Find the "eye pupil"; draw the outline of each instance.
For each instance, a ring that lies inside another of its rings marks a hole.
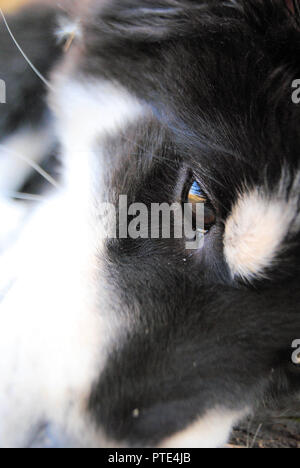
[[[215,212],[208,198],[197,181],[194,181],[190,187],[187,198],[187,202],[193,205],[193,211],[196,215],[196,204],[204,204],[204,229],[208,232],[211,228],[216,222],[216,217]]]

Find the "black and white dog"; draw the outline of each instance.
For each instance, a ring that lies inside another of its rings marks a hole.
[[[32,213],[16,243],[2,250],[0,274],[8,282],[0,304],[0,445],[4,447],[42,446],[121,447],[222,447],[234,426],[258,406],[300,392],[300,369],[297,365],[300,331],[300,108],[292,98],[294,81],[300,78],[300,1],[273,0],[91,0],[87,2],[74,1],[57,26],[55,9],[27,10],[7,21],[19,44],[49,83],[44,83],[33,72],[16,47],[3,22],[0,31],[0,77],[6,84],[7,104],[0,107],[0,156],[2,193],[20,190],[25,178],[13,156],[20,153],[34,163],[59,144],[63,169],[59,187],[43,195],[44,200]],[[128,204],[183,203],[190,200],[205,207],[204,244],[196,250],[187,249],[185,238],[128,237],[120,235],[121,226],[115,239],[105,235],[109,227],[100,214],[103,202],[118,206],[119,196],[127,196]],[[60,47],[53,38],[55,32],[65,43]]]

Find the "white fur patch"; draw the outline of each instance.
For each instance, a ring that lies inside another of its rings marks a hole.
[[[161,448],[222,448],[227,443],[232,429],[248,412],[237,412],[221,409],[216,409],[211,411],[210,411],[198,421],[185,430],[167,439],[161,444]]]
[[[116,135],[131,123],[136,121],[145,115],[145,107],[127,91],[119,85],[105,80],[94,80],[86,81],[85,76],[78,80],[70,80],[60,73],[57,73],[54,82],[54,86],[57,90],[50,98],[50,104],[56,115],[58,121],[57,128],[60,134],[62,141],[68,143],[71,136],[73,140],[86,144],[107,135]]]
[[[272,197],[257,189],[241,195],[226,223],[224,242],[224,248],[225,256],[233,277],[241,277],[242,279],[250,281],[256,278],[264,277],[266,269],[272,266],[276,258],[282,247],[283,242],[290,229],[296,214],[296,208],[294,199],[287,201],[283,194]]]
[[[21,203],[16,204],[15,202],[0,197],[0,217],[1,221],[0,226],[0,256],[9,246],[15,239],[15,236],[17,236],[26,217],[26,210],[25,206]],[[0,279],[0,292],[1,290],[1,277]]]
[[[81,432],[90,438],[91,428],[85,427],[82,413],[93,379],[97,378],[105,361],[104,342],[107,334],[104,330],[101,314],[97,314],[95,305],[98,292],[97,275],[97,263],[94,252],[95,240],[89,226],[89,216],[85,217],[80,208],[70,204],[69,196],[65,191],[39,208],[26,228],[18,243],[10,254],[10,266],[14,265],[15,274],[13,286],[5,296],[0,306],[0,445],[5,446],[22,446],[28,443],[29,431],[42,421],[53,421],[57,426],[76,439],[81,440]],[[6,273],[2,271],[6,264],[1,263],[0,277]],[[93,438],[87,442],[93,443]]]
[[[69,18],[65,16],[60,16],[58,19],[58,26],[55,32],[56,35],[59,41],[61,42],[68,39],[69,37],[78,38],[80,39],[82,36],[82,32],[81,27],[80,20],[72,20]]]
[[[0,147],[0,196],[4,198],[12,192],[18,191],[33,170],[31,163],[39,164],[50,149],[53,142],[53,135],[48,126],[37,128],[24,127],[14,134],[1,142]]]
[[[38,426],[45,421],[50,424],[50,433],[63,434],[67,439],[84,446],[110,446],[101,433],[95,430],[87,415],[87,404],[92,385],[105,365],[108,352],[121,324],[115,322],[107,293],[109,289],[102,274],[101,257],[103,237],[99,232],[102,228],[99,224],[94,196],[101,197],[101,192],[93,193],[94,178],[101,180],[101,168],[105,162],[105,148],[101,147],[101,136],[118,132],[143,115],[143,107],[125,91],[111,84],[72,83],[63,81],[56,84],[57,94],[52,98],[60,128],[65,166],[65,181],[54,197],[39,207],[7,260],[14,272],[12,285],[0,304],[0,446],[11,447],[28,445]],[[5,268],[0,261],[0,278],[6,275]]]

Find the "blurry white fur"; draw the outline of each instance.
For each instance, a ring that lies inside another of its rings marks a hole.
[[[62,93],[52,98],[61,131],[65,177],[61,188],[34,210],[15,245],[4,253],[0,261],[0,279],[9,279],[0,307],[0,441],[4,447],[27,446],[31,443],[28,427],[37,430],[41,424],[49,421],[72,441],[79,441],[84,446],[110,445],[99,432],[94,432],[92,423],[86,420],[85,411],[92,383],[98,377],[105,363],[109,342],[112,337],[112,325],[104,320],[107,314],[98,314],[99,301],[106,308],[105,283],[99,289],[101,240],[92,191],[94,172],[101,178],[98,163],[99,153],[94,154],[93,147],[102,135],[113,134],[142,115],[143,107],[126,92],[105,82],[97,86],[93,84],[67,83],[63,81],[55,87],[62,86]],[[88,114],[93,125],[87,125],[84,117]],[[95,95],[99,98],[95,104]]]

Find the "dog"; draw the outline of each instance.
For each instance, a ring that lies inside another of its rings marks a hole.
[[[58,21],[55,8],[28,9],[6,20],[20,45],[42,76],[37,76],[19,52],[6,28],[1,27],[1,77],[7,85],[7,104],[0,107],[1,149],[6,193],[22,190],[31,170],[22,171],[13,155],[19,152],[38,164],[57,148],[61,163],[58,186],[39,189],[43,200],[31,209],[13,245],[3,249],[0,272],[8,281],[0,302],[0,445],[4,447],[224,447],[234,427],[259,407],[300,393],[300,371],[296,344],[300,338],[300,164],[300,108],[292,100],[293,82],[299,78],[300,1],[274,0],[91,0],[65,5]],[[138,212],[128,211],[122,222],[118,201],[126,195],[128,205],[179,204],[190,202],[203,208],[204,222],[199,249],[187,248],[186,237],[121,236]],[[116,207],[117,235],[106,235],[113,220],[102,215],[103,203]]]

